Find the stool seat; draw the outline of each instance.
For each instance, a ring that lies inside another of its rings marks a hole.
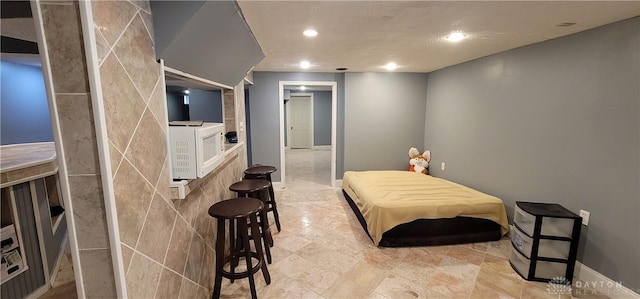
[[[272,184],[267,180],[258,179],[256,180],[245,180],[237,182],[233,184],[229,187],[230,190],[235,192],[250,193],[256,192],[267,188]]]
[[[278,170],[277,169],[277,168],[272,166],[258,165],[250,167],[244,171],[244,174],[249,175],[263,175],[270,174]]]
[[[212,217],[216,218],[229,219],[234,219],[245,218],[257,213],[265,207],[261,200],[256,199],[247,197],[242,197],[222,201],[214,204],[208,209],[208,214]]]

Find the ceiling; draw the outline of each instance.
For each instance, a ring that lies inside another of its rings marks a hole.
[[[571,34],[640,15],[640,1],[613,2],[609,1],[474,1],[468,2],[448,1],[259,1],[237,0],[245,18],[266,56],[253,71],[300,72],[336,72],[336,68],[345,67],[351,72],[365,72],[386,71],[382,66],[389,62],[396,62],[398,72],[428,72],[503,51]],[[462,31],[468,36],[455,44],[444,38],[452,31]],[[303,36],[302,32],[310,27],[320,32],[316,37],[310,38]],[[300,68],[298,63],[307,59],[312,65],[307,71]],[[576,23],[569,26],[557,26],[563,23]]]
[[[262,71],[298,72],[302,71],[321,72],[336,72],[336,68],[345,67],[351,72],[387,71],[381,66],[389,62],[398,63],[398,72],[427,72],[507,50],[582,31],[640,15],[640,1],[613,2],[609,1],[512,1],[504,2],[475,1],[469,2],[449,1],[271,1],[237,0],[246,20],[266,56],[253,70]],[[35,31],[28,1],[2,1],[2,18],[0,26],[3,38],[2,60],[36,65],[40,63],[37,52],[18,44],[20,49],[7,54],[7,48],[13,48],[16,40],[36,45]],[[463,31],[468,38],[457,43],[448,42],[444,37],[452,31]],[[309,39],[301,34],[306,28],[313,28],[319,32],[318,36]],[[312,67],[304,71],[298,66],[301,60],[311,61]],[[563,23],[577,23],[567,27],[557,26]]]

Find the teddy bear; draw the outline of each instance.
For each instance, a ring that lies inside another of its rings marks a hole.
[[[430,160],[430,151],[426,150],[421,156],[419,152],[415,147],[411,147],[408,153],[410,158],[410,166],[409,171],[419,173],[428,174],[428,167]]]

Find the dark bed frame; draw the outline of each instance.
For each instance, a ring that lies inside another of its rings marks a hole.
[[[495,241],[501,239],[501,226],[493,221],[485,219],[459,216],[454,218],[428,219],[418,219],[411,222],[399,225],[384,233],[381,240],[378,245],[382,247],[401,247],[447,245],[480,242]],[[372,240],[367,228],[367,224],[365,220],[357,206],[347,193],[343,190],[346,199],[363,228]]]

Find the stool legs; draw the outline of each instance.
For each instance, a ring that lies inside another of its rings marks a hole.
[[[272,258],[269,247],[273,247],[274,241],[269,226],[267,214],[267,204],[265,203],[264,209],[258,213],[260,218],[260,226],[262,233],[255,235],[252,232],[252,236],[256,236],[263,239],[264,243],[265,253],[268,265],[272,263]],[[237,192],[239,197],[249,197],[253,196],[259,198],[264,201],[264,194],[260,194],[259,192],[251,193],[241,192]]]
[[[267,214],[268,212],[268,204],[269,203],[265,202],[265,207],[261,216],[261,222],[263,225],[262,227],[263,231],[267,231],[266,235],[267,239],[265,239],[266,244],[268,244],[270,248],[274,246],[274,242],[273,237],[270,230],[270,226]],[[268,198],[269,194],[268,195],[268,190],[262,190],[262,197],[258,197],[261,198]]]
[[[260,215],[262,228],[262,232],[261,234],[259,229],[258,231],[258,235],[254,234],[253,230],[252,232],[252,236],[261,236],[264,242],[264,246],[267,259],[267,261],[270,265],[272,263],[272,259],[270,251],[270,247],[269,243],[273,244],[273,240],[266,221],[266,212],[263,211],[259,213]],[[254,237],[259,240],[260,240],[260,237]]]
[[[252,215],[250,216],[251,222],[250,226],[251,226],[252,235],[261,233],[257,223],[257,219],[256,215]],[[267,266],[263,261],[261,268],[262,273],[264,278],[267,285],[270,284],[271,280],[270,275],[267,268]],[[258,254],[259,256],[263,256],[262,248],[264,247],[262,245],[259,237],[258,239],[254,239],[255,246]],[[266,249],[269,246],[265,246]],[[268,256],[270,257],[270,253]]]
[[[230,244],[231,248],[230,259],[230,274],[234,275],[234,269],[241,257],[239,254],[244,254],[244,258],[247,266],[247,271],[251,271],[253,267],[252,262],[252,255],[250,242],[250,238],[248,232],[250,227],[252,236],[260,236],[260,228],[258,224],[257,216],[254,214],[250,216],[250,222],[248,225],[245,219],[237,221],[230,221],[230,227],[234,226],[234,222],[236,223],[239,236],[237,239],[230,236]],[[216,244],[216,264],[214,285],[212,297],[214,299],[220,298],[223,273],[222,273],[225,262],[224,252],[225,242],[225,223],[223,219],[218,219],[218,224]],[[258,262],[256,266],[260,267],[267,286],[271,283],[271,277],[263,258],[264,256],[262,241],[260,237],[254,237],[254,246],[257,252]],[[254,275],[250,272],[248,276],[252,298],[257,298]],[[229,278],[233,282],[233,278]]]
[[[229,230],[230,234],[229,238],[230,254],[232,256],[230,264],[230,273],[235,273],[235,267],[238,265],[240,257],[234,253],[239,252],[242,247],[241,238],[236,239],[236,235],[235,230],[237,220],[230,220]],[[234,282],[234,278],[230,278],[230,282],[232,283]]]
[[[220,298],[221,285],[222,279],[222,271],[224,263],[224,256],[225,234],[225,224],[223,219],[218,219],[217,224],[216,250],[216,262],[215,277],[214,288],[212,298],[215,299]]]
[[[269,195],[269,199],[265,201],[265,209],[268,211],[273,211],[274,217],[276,223],[276,227],[279,233],[281,231],[281,227],[279,219],[279,215],[277,209],[277,205],[276,201],[272,182],[271,178],[271,174],[259,175],[254,175],[246,174],[243,179],[264,179],[268,180],[271,184],[268,189]]]
[[[246,221],[238,221],[238,230],[241,236],[243,242],[246,264],[248,269],[252,269],[252,262],[250,246],[248,233],[248,229]],[[250,287],[252,298],[257,298],[257,296],[253,274],[248,275]],[[262,247],[258,245],[260,238],[254,238],[254,242],[256,242],[256,248]],[[253,223],[252,226],[253,228]]]
[[[273,185],[272,184],[269,188],[270,202],[272,206],[273,207],[271,207],[273,211],[277,229],[279,233],[281,231],[281,227],[278,214],[276,201],[275,198],[273,187]],[[267,178],[269,182],[272,182],[271,178],[271,174],[267,174]]]

